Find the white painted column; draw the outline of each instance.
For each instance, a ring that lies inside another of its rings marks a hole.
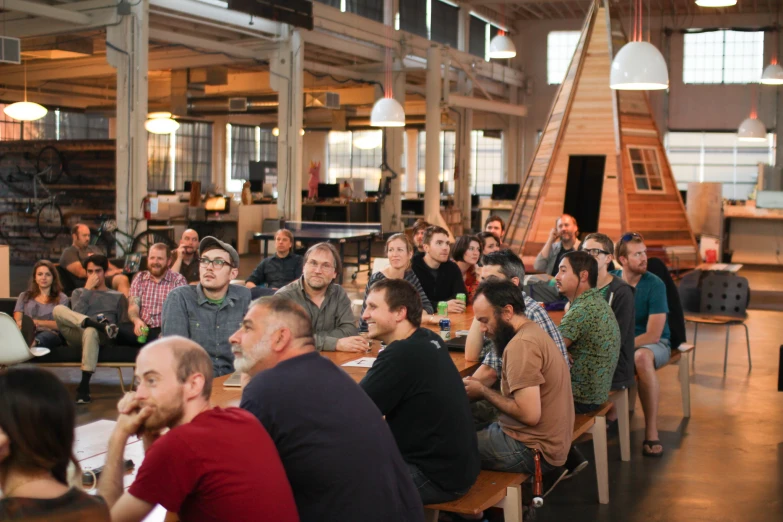
[[[503,166],[506,182],[511,183],[519,183],[521,178],[520,171],[521,157],[520,159],[519,126],[520,118],[515,116],[508,116],[508,123],[503,140],[504,161]],[[519,89],[514,86],[509,86],[509,102],[517,106],[519,98]]]
[[[270,86],[278,92],[279,99],[278,114],[278,127],[280,131],[278,138],[278,210],[280,217],[290,221],[301,221],[302,159],[302,138],[300,131],[303,127],[303,66],[304,44],[299,31],[290,26],[284,26],[283,34],[284,38],[270,62]],[[325,180],[323,169],[321,175]]]
[[[418,164],[418,130],[414,129],[406,129],[405,131],[407,142],[406,170],[405,175],[407,179],[407,192],[415,194],[417,191],[419,165]]]
[[[149,0],[141,0],[131,5],[131,15],[124,16],[119,24],[107,27],[107,62],[117,70],[116,149],[116,219],[120,228],[127,231],[133,231],[131,217],[142,217],[140,205],[142,200],[147,194],[147,130],[143,127],[147,117],[148,105],[148,60]]]
[[[470,230],[472,209],[471,200],[471,192],[473,172],[471,149],[471,133],[473,126],[473,109],[458,109],[457,141],[456,146],[456,164],[459,171],[459,178],[455,184],[455,204],[462,212],[462,224],[465,231]],[[467,53],[469,46],[470,11],[463,5],[459,12],[458,49]],[[472,83],[465,73],[460,69],[458,75],[457,91],[460,95],[471,96],[473,92]]]
[[[390,169],[398,175],[391,183],[391,194],[387,196],[381,209],[381,218],[383,230],[390,232],[403,231],[403,226],[401,220],[401,181],[404,174],[402,160],[404,149],[404,127],[388,127],[384,129],[386,136],[386,161]],[[393,97],[404,107],[405,105],[405,83],[406,75],[399,60],[394,60],[393,65],[392,85]],[[399,7],[399,2],[395,0],[384,0],[384,24],[392,29],[390,33],[394,33],[394,19]],[[383,188],[386,178],[393,174],[388,171],[383,171],[380,182],[379,189]]]
[[[426,94],[426,117],[425,121],[426,141],[425,170],[425,218],[429,223],[443,226],[444,222],[440,214],[440,189],[439,182],[441,169],[440,146],[441,114],[440,106],[441,96],[441,51],[438,45],[432,45],[427,53]]]
[[[226,126],[228,122],[228,116],[214,116],[212,130],[212,160],[211,164],[212,170],[212,182],[219,191],[225,192],[227,189],[227,184],[226,180],[227,174],[226,168],[227,154],[227,140],[228,138]]]

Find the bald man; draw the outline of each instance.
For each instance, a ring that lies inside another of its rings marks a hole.
[[[177,512],[180,520],[216,521],[221,520],[243,521],[268,520],[295,522],[299,520],[290,486],[279,456],[269,435],[252,415],[241,409],[212,407],[209,402],[212,386],[212,363],[206,351],[194,342],[183,337],[172,336],[151,343],[139,352],[135,373],[138,384],[136,392],[127,393],[118,406],[119,416],[110,440],[104,470],[99,481],[99,492],[110,507],[113,521],[142,521],[159,503],[169,511]],[[129,438],[137,434],[142,438],[146,455],[134,481],[127,491],[123,493],[123,454]]]
[[[234,363],[246,383],[240,406],[256,416],[272,436],[291,484],[301,522],[335,522],[369,520],[376,522],[423,522],[422,504],[389,427],[372,401],[344,371],[317,352],[310,318],[305,309],[291,299],[277,295],[258,299],[252,303],[239,329],[230,339],[235,357]]]
[[[71,276],[74,288],[81,288],[85,286],[87,279],[87,273],[84,267],[84,263],[91,255],[98,254],[109,256],[109,252],[104,252],[95,245],[90,245],[91,232],[88,226],[82,223],[78,223],[71,228],[72,245],[64,249],[59,260],[59,265],[67,270]],[[122,273],[122,269],[109,262],[108,269],[104,274],[108,288],[124,293],[126,299],[129,295],[130,283],[128,277]]]
[[[188,229],[183,232],[178,248],[175,251],[175,259],[171,267],[171,271],[178,272],[184,276],[188,284],[195,285],[199,283],[200,277],[198,257],[197,252],[199,244],[199,237],[197,232],[192,229]]]

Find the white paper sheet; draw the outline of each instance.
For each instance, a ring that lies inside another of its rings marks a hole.
[[[376,359],[375,357],[363,357],[358,359],[357,359],[344,364],[341,366],[348,367],[358,367],[367,368],[371,368]]]

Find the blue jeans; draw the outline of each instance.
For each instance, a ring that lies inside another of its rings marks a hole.
[[[481,469],[517,473],[523,473],[531,475],[535,474],[534,450],[527,447],[522,443],[506,435],[496,421],[485,429],[477,433],[479,451],[481,459]],[[542,456],[541,463],[542,473],[546,473],[554,468]]]
[[[406,462],[411,477],[420,495],[422,502],[424,505],[448,502],[464,496],[468,492],[470,488],[458,491],[446,491],[442,489],[428,478],[424,474],[416,465]]]

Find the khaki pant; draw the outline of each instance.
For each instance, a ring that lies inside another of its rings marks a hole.
[[[52,312],[60,332],[66,340],[69,346],[82,349],[82,361],[81,370],[93,373],[96,369],[98,361],[100,344],[99,333],[95,328],[89,327],[84,328],[80,325],[88,317],[78,313],[63,305],[57,305]]]

